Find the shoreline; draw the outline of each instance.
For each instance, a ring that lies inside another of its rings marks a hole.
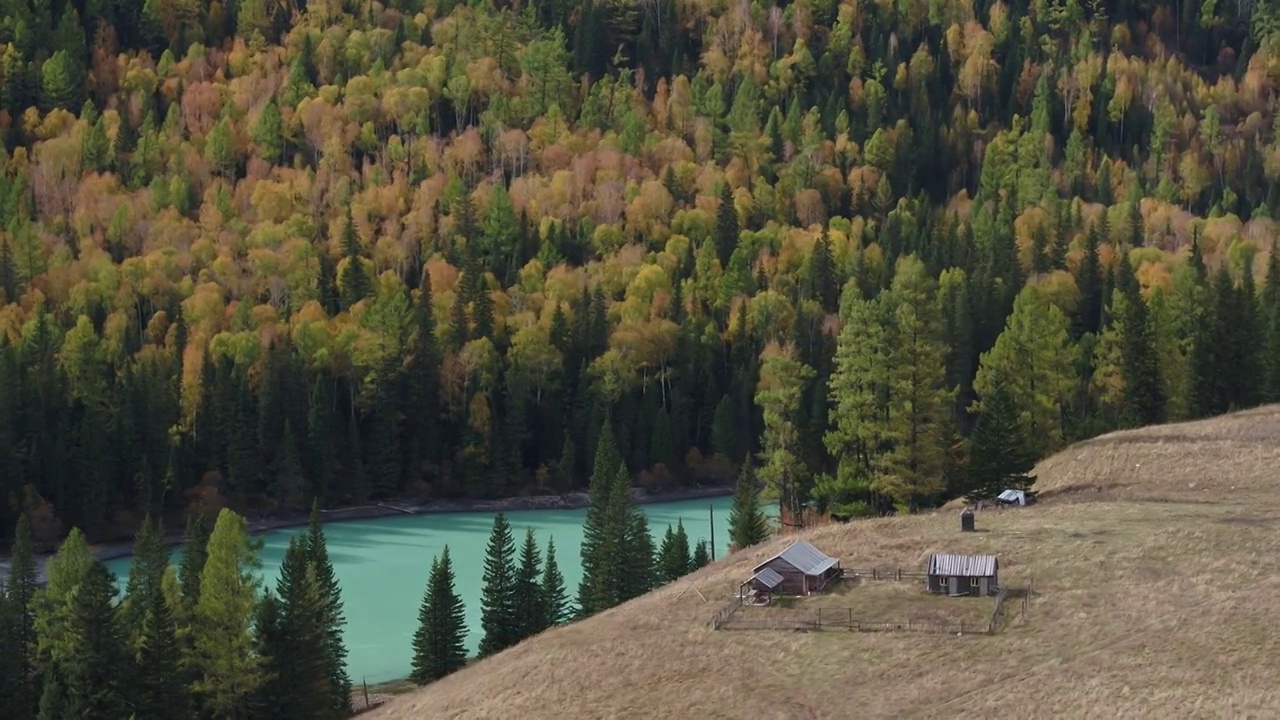
[[[573,510],[588,507],[590,503],[587,492],[574,492],[561,495],[520,496],[491,500],[462,500],[442,499],[418,503],[406,499],[382,501],[364,505],[342,507],[319,511],[322,525],[340,522],[375,519],[400,515],[422,515],[467,512],[493,513],[532,510]],[[655,492],[633,488],[632,498],[636,505],[644,505],[728,496],[733,494],[735,487],[728,485],[691,487]],[[277,530],[307,526],[310,521],[310,512],[254,518],[246,515],[249,535],[258,536]],[[91,544],[90,549],[96,559],[104,562],[133,556],[133,540]],[[44,563],[53,553],[36,553],[38,582],[44,583]],[[164,538],[166,545],[172,547],[182,544],[183,531],[168,531]],[[10,556],[0,554],[0,582],[8,578]]]

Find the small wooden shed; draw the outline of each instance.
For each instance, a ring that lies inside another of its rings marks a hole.
[[[961,555],[936,553],[930,556],[928,567],[928,590],[933,593],[947,594],[951,596],[985,596],[994,595],[999,591],[998,572],[998,559],[992,555]]]
[[[966,507],[961,514],[961,532],[974,532],[976,531],[974,510],[970,507]]]
[[[753,568],[753,580],[767,570],[773,572],[765,577],[772,579],[775,574],[782,579],[769,590],[774,594],[793,595],[807,595],[821,591],[834,579],[839,577],[842,573],[838,560],[826,555],[808,542],[797,541],[775,556]]]

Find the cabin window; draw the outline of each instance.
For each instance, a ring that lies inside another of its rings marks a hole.
[[[970,588],[976,589],[980,587],[980,579],[976,577],[970,577]]]

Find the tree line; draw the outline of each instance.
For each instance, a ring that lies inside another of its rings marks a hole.
[[[26,513],[37,541],[55,543],[74,525],[92,539],[132,535],[146,515],[180,522],[184,512],[288,513],[384,498],[486,498],[592,489],[594,454],[607,421],[626,472],[643,488],[730,482],[747,471],[794,516],[811,510],[848,516],[907,510],[1028,480],[1025,459],[1119,426],[1199,417],[1280,398],[1280,322],[1271,268],[1280,161],[1275,104],[1276,13],[1271,3],[1018,1],[894,4],[823,0],[726,6],[710,3],[462,3],[312,4],[3,0],[0,20],[0,534]]]

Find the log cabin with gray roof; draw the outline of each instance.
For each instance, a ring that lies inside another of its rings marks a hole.
[[[995,595],[999,592],[998,572],[999,564],[997,557],[993,555],[968,555],[933,553],[929,558],[927,573],[929,592],[949,595],[954,597],[965,596],[974,596],[979,597]]]
[[[753,576],[748,582],[758,591],[762,590],[770,594],[802,596],[820,592],[833,580],[839,578],[843,574],[838,560],[827,555],[806,541],[797,541],[776,555],[753,568]]]

